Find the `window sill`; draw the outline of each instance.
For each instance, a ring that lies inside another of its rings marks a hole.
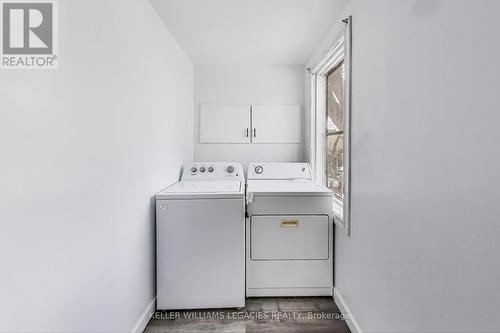
[[[334,197],[332,205],[333,207],[333,214],[335,219],[338,219],[343,225],[343,202],[340,201],[335,198]]]
[[[335,198],[334,198],[332,203],[333,213],[333,220],[334,224],[342,230],[345,235],[349,237],[350,236],[350,232],[349,228],[348,221],[345,221],[344,216],[344,203],[339,200]]]

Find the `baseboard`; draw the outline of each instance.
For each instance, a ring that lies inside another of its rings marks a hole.
[[[142,333],[145,329],[151,318],[150,313],[156,311],[156,296],[152,301],[147,307],[137,322],[132,331],[134,333]]]
[[[362,331],[357,322],[354,315],[349,309],[345,301],[339,292],[334,288],[333,296],[334,300],[342,314],[346,315],[346,318],[347,316],[346,322],[352,333],[362,333]]]

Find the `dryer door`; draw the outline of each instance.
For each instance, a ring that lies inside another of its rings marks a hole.
[[[289,216],[252,216],[250,222],[251,260],[327,260],[329,257],[329,221],[327,215],[291,215]]]

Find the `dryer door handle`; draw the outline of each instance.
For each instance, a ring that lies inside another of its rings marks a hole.
[[[299,220],[281,220],[280,225],[281,228],[298,228],[299,226]]]

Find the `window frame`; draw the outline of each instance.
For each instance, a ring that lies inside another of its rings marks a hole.
[[[327,110],[327,77],[329,73],[343,62],[345,74],[344,85],[344,117],[343,121],[344,141],[344,201],[334,197],[332,203],[334,215],[334,223],[343,230],[346,235],[350,236],[350,220],[351,198],[350,184],[351,172],[350,158],[351,156],[350,146],[351,136],[351,81],[352,71],[351,67],[352,57],[351,51],[352,45],[352,16],[344,20],[345,27],[341,33],[335,39],[329,51],[318,63],[315,67],[309,69],[311,76],[310,86],[311,102],[310,108],[311,112],[311,134],[310,159],[315,179],[319,183],[326,185],[327,139],[327,119],[328,115]]]
[[[328,80],[329,76],[339,68],[343,63],[345,67],[344,58],[342,58],[332,69],[325,74],[325,129],[324,127],[325,134],[325,138],[323,142],[325,151],[324,154],[325,157],[324,162],[325,183],[328,188],[328,142],[329,136],[340,135],[344,135],[343,142],[345,137],[344,124],[345,110],[343,110],[342,121],[342,130],[338,131],[332,131],[328,130]],[[333,198],[335,204],[342,206],[344,205],[344,200],[337,197],[335,192]],[[343,187],[345,187],[345,176],[344,175],[343,183]],[[345,188],[343,190],[345,199]],[[345,85],[345,78],[344,80],[344,87]],[[343,218],[340,215],[339,218]],[[345,107],[345,100],[344,105]],[[345,152],[345,145],[344,150]]]

